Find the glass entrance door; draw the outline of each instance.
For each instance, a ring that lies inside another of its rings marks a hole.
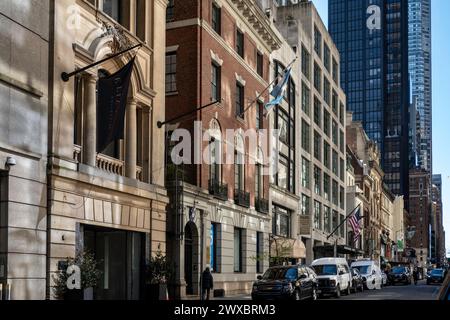
[[[141,294],[141,283],[143,279],[144,253],[144,234],[119,230],[101,228],[89,226],[84,226],[84,248],[94,254],[96,259],[99,263],[99,268],[102,272],[102,274],[99,285],[94,294],[95,300],[136,300],[140,298]]]

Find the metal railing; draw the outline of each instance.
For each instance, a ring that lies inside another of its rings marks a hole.
[[[237,205],[248,208],[250,207],[250,193],[244,192],[246,191],[238,190],[236,189],[234,192],[234,200]]]
[[[258,212],[266,214],[270,213],[269,212],[269,201],[265,199],[256,197],[258,198],[255,198],[255,208]]]
[[[216,197],[225,201],[228,200],[228,185],[224,184],[223,184],[217,180],[210,180],[209,183],[209,193],[215,197]]]

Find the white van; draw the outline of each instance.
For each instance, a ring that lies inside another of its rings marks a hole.
[[[359,260],[352,263],[351,266],[352,269],[355,268],[359,271],[363,279],[364,285],[367,289],[371,290],[375,289],[380,290],[382,285],[382,276],[380,267],[372,260]]]
[[[310,266],[316,271],[318,282],[318,288],[317,293],[320,295],[331,294],[338,298],[340,298],[341,292],[345,292],[348,296],[350,294],[352,278],[347,261],[343,258],[322,258],[314,261]]]

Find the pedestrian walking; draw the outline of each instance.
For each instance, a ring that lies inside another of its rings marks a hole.
[[[202,279],[201,283],[202,289],[202,300],[210,300],[210,292],[213,288],[213,277],[210,271],[210,269],[211,268],[207,267],[206,268],[202,274]]]

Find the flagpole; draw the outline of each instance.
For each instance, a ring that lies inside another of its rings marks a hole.
[[[327,240],[334,235],[339,228],[346,222],[349,218],[360,206],[360,204],[358,204],[358,206],[350,212],[350,214],[346,216],[346,217],[333,231],[333,232],[328,235]]]
[[[242,112],[239,116],[242,117],[263,95],[278,79],[278,74],[271,83],[254,99]],[[284,72],[298,60],[298,57],[297,57],[282,71]]]
[[[172,122],[183,118],[189,115],[199,111],[206,108],[217,104],[220,103],[220,99],[215,101],[201,107],[197,108],[193,110],[165,121],[164,122],[158,121],[157,123],[157,127],[160,129],[165,125]]]
[[[119,56],[134,49],[142,47],[143,44],[138,44],[134,46],[115,54],[96,62],[84,67],[80,69],[78,69],[70,73],[62,72],[61,77],[64,82],[68,82],[72,76],[73,77],[75,75],[85,71],[93,67],[103,63],[109,60]]]

